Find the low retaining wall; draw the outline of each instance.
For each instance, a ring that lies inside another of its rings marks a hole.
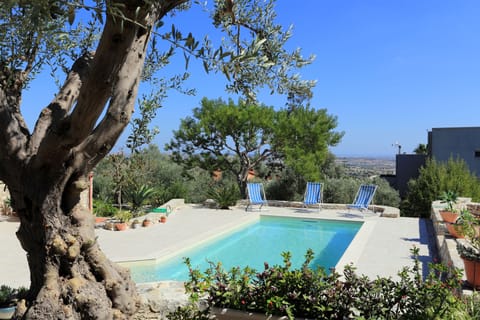
[[[457,251],[456,246],[458,240],[450,235],[447,230],[445,223],[440,215],[440,211],[445,207],[445,203],[441,203],[441,201],[435,201],[432,203],[431,214],[431,218],[435,234],[436,243],[438,251],[440,262],[460,269],[464,269],[464,264]],[[471,198],[460,198],[456,206],[459,208],[464,208],[471,205],[479,205],[477,204],[471,203]],[[465,274],[463,277],[465,281]]]
[[[396,218],[400,217],[400,210],[397,208],[387,206],[377,205],[370,205],[368,209],[378,214],[382,217]],[[304,207],[303,203],[298,201],[268,200],[268,206],[277,207],[287,207],[300,208]],[[347,204],[326,203],[322,203],[321,206],[322,209],[331,210],[347,210]],[[248,204],[248,200],[243,199],[237,202],[237,206],[244,207]],[[314,208],[317,206],[309,206],[309,208]]]

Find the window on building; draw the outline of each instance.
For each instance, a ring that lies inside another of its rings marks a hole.
[[[480,158],[480,150],[476,150],[475,153],[475,158]]]

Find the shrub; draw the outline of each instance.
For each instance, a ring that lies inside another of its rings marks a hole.
[[[340,203],[347,204],[352,203],[357,192],[361,184],[376,184],[378,187],[374,197],[373,204],[384,205],[394,207],[398,207],[400,203],[400,197],[398,192],[390,186],[386,180],[382,178],[366,179],[339,178],[341,179],[327,179],[324,185],[323,197],[324,203]]]
[[[431,264],[428,276],[423,280],[418,254],[418,247],[411,250],[415,261],[413,267],[406,267],[398,273],[400,280],[395,281],[390,278],[378,278],[372,281],[368,277],[356,275],[354,266],[346,265],[343,279],[334,271],[328,274],[322,269],[312,270],[308,266],[313,257],[313,251],[307,251],[304,264],[300,269],[291,270],[290,253],[283,253],[284,265],[269,266],[267,262],[263,271],[258,272],[249,268],[234,268],[227,272],[222,269],[221,263],[213,264],[203,273],[192,268],[188,258],[184,259],[190,271],[190,280],[185,283],[186,290],[191,296],[191,303],[185,307],[176,310],[177,318],[172,314],[168,319],[181,319],[182,310],[189,313],[190,319],[203,319],[211,307],[229,308],[288,317],[290,319],[301,317],[319,319],[468,319],[469,313],[478,312],[478,300],[467,300],[471,305],[467,306],[457,294],[461,288],[461,272],[457,269],[438,264]],[[200,298],[206,296],[207,310],[194,311],[194,306],[198,304]]]
[[[137,186],[133,185],[133,186],[126,190],[125,195],[126,200],[130,202],[132,211],[135,216],[139,212],[141,208],[150,198],[154,196],[155,190],[152,188],[145,185]]]
[[[470,172],[467,165],[464,160],[458,158],[455,160],[451,158],[446,162],[438,162],[434,159],[427,160],[426,164],[420,170],[419,178],[408,181],[408,191],[405,199],[400,205],[401,214],[405,216],[426,217],[430,216],[432,201],[439,199],[444,192],[448,191],[453,192],[462,197],[471,197],[474,202],[480,200],[480,184],[478,178]]]
[[[98,199],[94,199],[93,202],[93,211],[96,216],[101,217],[108,217],[116,215],[118,211],[118,209],[112,204]]]
[[[282,200],[289,201],[300,200],[303,195],[306,182],[291,169],[289,168],[285,168],[275,172],[275,177],[266,184],[265,188],[266,198],[269,199]]]
[[[218,183],[212,186],[211,186],[207,194],[211,198],[216,202],[219,209],[229,209],[229,206],[234,206],[239,198],[239,191],[237,185],[231,184]]]

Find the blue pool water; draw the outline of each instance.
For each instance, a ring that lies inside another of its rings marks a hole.
[[[209,266],[208,261],[216,262],[221,261],[226,271],[235,266],[245,267],[247,265],[259,271],[263,270],[265,261],[271,265],[283,264],[282,252],[289,251],[292,255],[292,268],[299,268],[303,264],[306,251],[310,248],[314,251],[315,256],[310,267],[315,268],[320,266],[328,269],[335,266],[361,226],[363,222],[292,218],[261,216],[259,221],[213,241],[181,253],[161,263],[147,262],[128,264],[133,278],[137,283],[167,280],[175,280],[182,281],[188,279],[188,270],[183,261],[183,257],[190,257],[193,266],[205,271]]]

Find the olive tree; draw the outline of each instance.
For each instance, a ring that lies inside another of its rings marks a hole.
[[[87,176],[99,161],[109,153],[129,122],[133,111],[141,80],[153,81],[176,49],[183,49],[187,63],[190,57],[202,59],[206,72],[222,72],[229,80],[227,90],[255,99],[257,90],[264,86],[289,96],[291,101],[298,101],[295,96],[308,96],[313,82],[299,80],[293,69],[307,64],[312,60],[302,58],[300,51],[288,52],[283,48],[291,33],[274,23],[273,1],[218,0],[206,10],[224,36],[218,45],[208,37],[199,42],[192,33],[184,34],[176,26],[163,26],[164,17],[172,13],[179,14],[193,5],[200,5],[197,1],[179,0],[43,0],[5,0],[0,7],[0,178],[9,188],[13,207],[21,220],[17,236],[26,254],[30,272],[30,289],[26,305],[17,309],[17,318],[34,319],[114,319],[129,318],[138,308],[138,294],[128,272],[109,260],[96,243],[93,215],[79,201],[81,192],[88,187]],[[22,113],[22,92],[31,84],[31,80],[48,65],[55,74],[65,70],[66,76],[53,100],[41,110],[34,128],[29,128]],[[207,18],[202,24],[210,24]]]

